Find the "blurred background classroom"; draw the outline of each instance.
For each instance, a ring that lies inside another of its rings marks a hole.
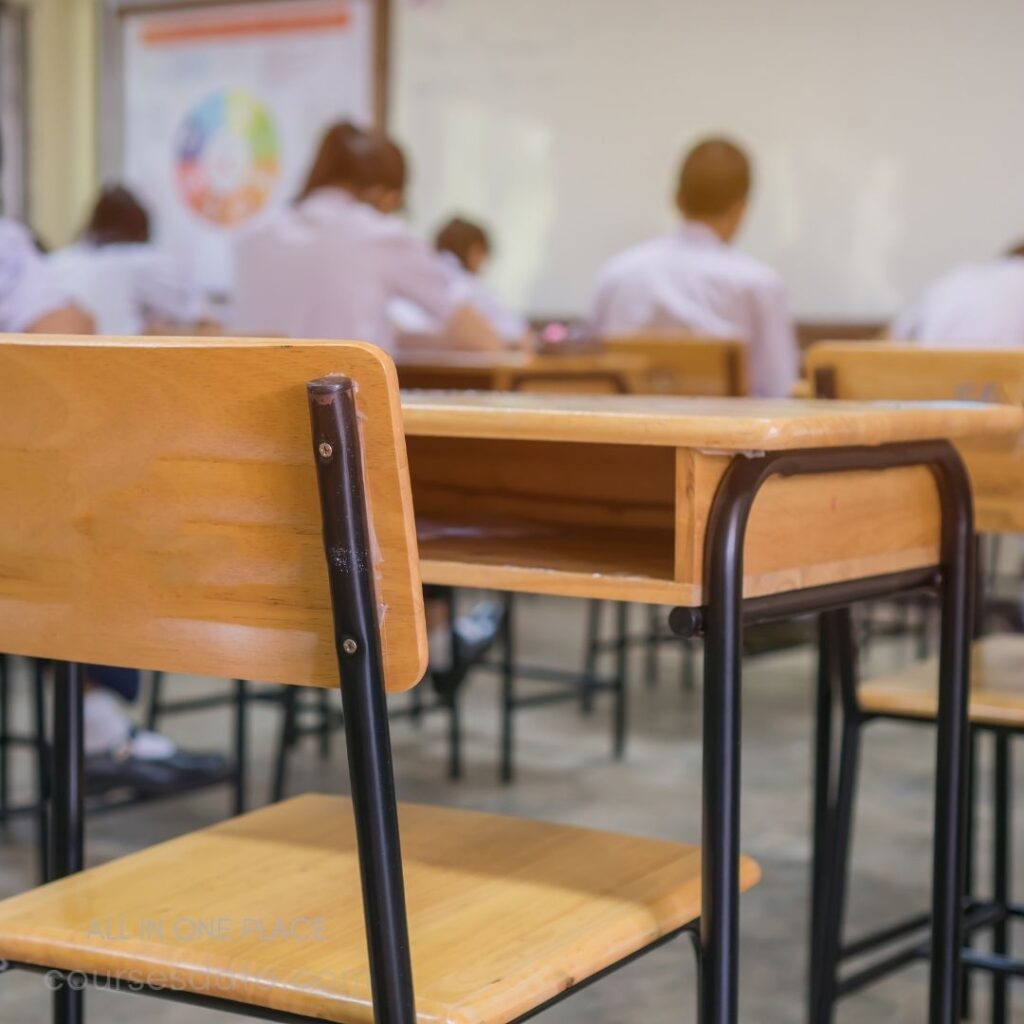
[[[907,342],[969,351],[1024,347],[1024,134],[1017,129],[1024,86],[1024,4],[1001,0],[975,5],[936,0],[700,4],[678,0],[0,0],[0,330],[139,335],[350,337],[389,349],[404,388],[552,393],[889,399],[954,398],[1021,403],[1021,382],[987,363],[933,392],[896,372],[870,395],[836,386],[844,346],[809,356],[817,343]],[[426,686],[392,701],[396,769],[403,798],[698,841],[701,770],[700,645],[671,635],[665,607],[528,594],[427,591],[432,663]],[[337,694],[96,667],[91,683],[89,862],[98,862],[296,792],[347,790]],[[766,1024],[804,1019],[817,624],[808,617],[748,631],[743,842],[770,880],[743,902],[743,1018]],[[927,893],[933,759],[929,732],[889,721],[870,736],[860,788],[850,887],[849,932],[861,933],[919,907]],[[25,890],[37,873],[47,666],[11,656],[0,679],[0,895]],[[675,954],[663,949],[548,1013],[551,1021],[683,1020],[692,987]],[[864,674],[897,673],[935,653],[938,607],[927,601],[878,602],[856,618]],[[917,965],[853,992],[837,1012],[842,1024],[921,1021],[927,974]],[[1023,631],[1018,543],[1010,520],[986,541],[989,616],[1000,632]],[[222,1018],[208,1010],[98,992],[90,1005],[95,1020],[206,1021]],[[0,975],[0,1019],[11,1024],[38,1022],[43,988],[35,976]],[[421,554],[440,560],[451,538],[430,510],[420,529]],[[988,1019],[992,996],[980,982],[973,993],[975,1019]],[[993,813],[979,815],[978,847],[992,843]],[[1024,1021],[1024,996],[1017,992],[1008,1019]]]

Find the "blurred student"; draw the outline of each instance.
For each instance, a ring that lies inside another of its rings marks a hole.
[[[367,201],[369,136],[347,122],[334,125],[325,133],[297,203],[278,211],[238,240],[235,250],[235,313],[237,329],[246,333],[266,333],[301,338],[363,339],[393,352],[395,331],[388,314],[389,303],[396,298],[408,299],[436,319],[455,348],[496,350],[503,342],[490,325],[472,306],[453,298],[441,259],[395,215]]]
[[[126,787],[147,792],[164,792],[220,776],[224,773],[224,758],[218,754],[182,750],[166,736],[138,728],[130,721],[124,702],[132,703],[138,695],[139,673],[131,669],[91,665],[85,667],[84,728],[85,766],[89,788],[94,791]],[[28,231],[12,220],[0,219],[0,332],[27,332],[61,334],[90,334],[93,326],[90,317],[70,301],[44,257],[38,252]]]
[[[121,186],[112,186],[101,192],[77,241],[48,258],[57,281],[93,317],[97,333],[103,335],[137,335],[197,324],[202,319],[202,300],[183,269],[151,242],[149,213],[129,190]]]
[[[1009,347],[1024,346],[1024,243],[993,260],[960,266],[946,273],[927,288],[918,301],[896,318],[888,333],[894,340],[917,341],[934,347],[947,346]]]
[[[0,332],[21,333],[90,334],[94,327],[89,316],[75,304],[55,279],[38,250],[28,230],[14,220],[0,217]]]
[[[468,303],[489,322],[507,345],[527,346],[532,338],[527,324],[521,317],[506,307],[484,282],[481,276],[491,255],[491,243],[485,230],[474,222],[455,216],[439,230],[435,238],[435,247],[443,261],[454,300]],[[439,334],[438,325],[424,312],[411,304],[402,302],[392,306],[392,315],[397,325],[406,333]]]
[[[691,148],[677,178],[676,205],[684,221],[679,231],[650,240],[611,258],[599,274],[592,312],[592,329],[605,336],[644,332],[663,333],[679,332],[740,340],[747,343],[751,393],[762,397],[788,397],[798,372],[798,350],[782,280],[775,271],[731,246],[747,211],[752,181],[751,161],[740,147],[725,138],[708,138]]]

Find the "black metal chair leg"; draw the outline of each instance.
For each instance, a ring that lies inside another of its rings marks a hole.
[[[280,802],[284,797],[286,786],[287,766],[288,759],[296,740],[296,723],[298,688],[291,686],[284,686],[281,693],[282,712],[277,752],[275,760],[275,770],[271,796],[271,802]]]
[[[348,551],[358,556],[345,559],[327,558],[336,645],[338,649],[342,699],[363,896],[374,1018],[378,1024],[415,1024],[417,1016],[413,982],[383,666],[362,475],[362,459],[353,383],[345,378],[326,378],[308,385],[313,444],[317,462],[325,551]]]
[[[447,710],[448,716],[449,761],[448,770],[448,776],[451,781],[457,781],[463,777],[461,711],[461,684],[451,694]]]
[[[245,812],[247,805],[248,767],[248,692],[246,680],[236,679],[234,683],[235,692],[234,697],[234,743],[235,767],[234,814],[239,815]]]
[[[819,615],[818,628],[819,632],[814,759],[812,767],[812,867],[808,954],[808,1020],[813,1021],[820,998],[822,937],[828,874],[828,837],[832,805],[833,719],[833,703],[835,638],[834,621],[830,613]]]
[[[514,723],[515,701],[514,682],[515,662],[513,602],[510,595],[506,595],[505,610],[502,623],[501,718],[501,752],[500,777],[503,784],[510,784],[514,778]]]
[[[859,757],[861,721],[858,716],[844,715],[841,737],[835,801],[827,846],[827,870],[824,876],[825,892],[819,907],[820,918],[817,931],[821,942],[821,949],[818,955],[817,1005],[812,1016],[812,1024],[830,1024],[834,1017],[841,946],[847,894],[854,805]]]
[[[979,748],[981,736],[977,730],[972,729],[969,746],[968,761],[968,773],[969,777],[966,814],[967,822],[967,835],[965,855],[965,894],[969,898],[975,895],[977,890],[977,817],[979,777],[978,768],[980,764]],[[960,1014],[962,1020],[968,1020],[972,1017],[973,999],[973,971],[965,970],[961,991],[961,1001]],[[969,932],[964,939],[965,948],[971,947],[973,937]]]
[[[49,808],[51,793],[51,762],[49,746],[47,742],[46,694],[42,660],[32,659],[33,724],[36,762],[36,797],[37,843],[39,859],[39,875],[41,883],[46,884],[52,877],[50,853],[51,849]]]
[[[686,692],[693,692],[696,687],[696,667],[695,663],[696,655],[694,639],[687,639],[683,641],[682,656],[682,689]]]
[[[583,685],[581,693],[581,709],[584,714],[592,713],[594,705],[594,690],[593,681],[596,675],[600,640],[600,635],[603,606],[604,602],[592,599],[588,602],[587,615],[586,642],[583,672]]]
[[[322,761],[328,760],[331,752],[332,736],[329,692],[324,689],[320,689],[318,696],[319,730],[318,735],[319,756]]]
[[[993,864],[994,898],[997,905],[1006,911],[1011,901],[1011,884],[1013,865],[1013,832],[1012,821],[1013,799],[1013,782],[1011,752],[1012,735],[1002,730],[995,733],[994,812],[994,845]],[[1007,1024],[1009,1017],[1009,977],[997,972],[992,975],[992,1024]],[[1010,953],[1011,921],[1008,913],[996,924],[993,934],[993,952],[998,955],[1006,955]]]
[[[84,745],[82,678],[78,664],[58,663],[54,690],[53,791],[52,807],[53,821],[52,835],[53,839],[52,861],[54,878],[62,878],[82,870],[84,858]],[[53,993],[53,1024],[84,1024],[84,993],[65,983]]]
[[[152,674],[146,718],[146,728],[151,731],[158,731],[159,718],[162,712],[162,693],[164,681],[164,673],[155,670]]]
[[[616,654],[613,741],[613,751],[615,759],[622,759],[625,753],[628,704],[628,627],[629,605],[623,601],[617,605],[616,620]]]
[[[659,679],[659,660],[661,617],[661,609],[655,605],[648,605],[647,610],[647,635],[645,639],[645,650],[644,673],[646,686],[652,689],[657,686]]]
[[[10,719],[8,660],[6,655],[0,655],[0,819],[6,824],[8,811],[10,804],[10,753],[9,734],[11,730]]]

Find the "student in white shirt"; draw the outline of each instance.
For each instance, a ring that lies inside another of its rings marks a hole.
[[[207,779],[221,778],[225,759],[218,754],[182,750],[166,736],[133,727],[123,702],[137,699],[140,673],[130,669],[91,665],[85,667],[84,725],[85,769],[90,787],[97,789],[132,788],[143,792],[164,793]],[[25,228],[12,220],[0,218],[0,332],[67,334],[91,334],[93,325],[89,316],[71,302]]]
[[[124,187],[114,186],[102,191],[78,240],[49,257],[51,268],[60,285],[93,317],[98,335],[138,335],[197,323],[203,314],[201,297],[182,267],[151,243],[149,214],[132,193]]]
[[[747,211],[752,175],[749,158],[737,145],[726,139],[708,138],[692,148],[682,164],[676,192],[676,205],[685,222],[677,232],[642,243],[610,259],[599,274],[592,312],[592,329],[603,336],[645,332],[664,333],[681,332],[746,341],[752,394],[763,397],[787,397],[798,375],[798,350],[783,283],[777,272],[731,246]]]
[[[440,258],[395,215],[378,210],[359,197],[366,183],[364,133],[350,124],[337,124],[326,132],[298,203],[281,210],[239,239],[235,251],[235,319],[239,331],[296,337],[364,340],[394,351],[394,327],[387,312],[390,301],[403,297],[424,309],[439,322],[455,347],[470,349],[498,349],[503,342],[474,307],[453,299]]]
[[[916,341],[935,347],[948,346],[1009,347],[1024,346],[1024,243],[1012,249],[1002,257],[987,262],[963,265],[952,270],[930,285],[917,302],[896,318],[890,329],[890,336],[896,340]]]
[[[441,228],[435,238],[435,247],[442,256],[450,273],[454,292],[461,295],[486,317],[506,342],[512,344],[526,344],[530,338],[529,328],[524,319],[506,306],[486,285],[482,276],[486,265],[490,259],[492,250],[490,239],[486,231],[476,223],[460,217],[454,217]]]
[[[435,238],[435,246],[444,265],[453,299],[468,303],[488,320],[507,345],[525,347],[531,342],[532,336],[524,319],[504,305],[483,281],[482,274],[491,252],[490,240],[485,230],[477,224],[460,217],[454,217],[441,227]],[[396,325],[405,333],[439,335],[439,325],[419,308],[409,303],[399,302],[393,305],[391,312]]]
[[[0,218],[0,332],[19,333],[86,334],[92,333],[93,325],[88,315],[75,305],[50,272],[43,257],[38,251],[29,232],[20,224],[10,219]]]

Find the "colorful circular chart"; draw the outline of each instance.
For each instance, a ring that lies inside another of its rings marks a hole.
[[[205,220],[220,227],[231,227],[249,218],[268,202],[280,172],[278,135],[269,111],[256,97],[241,89],[227,89],[207,97],[188,114],[179,131],[176,147],[176,176],[182,196],[189,207]]]

